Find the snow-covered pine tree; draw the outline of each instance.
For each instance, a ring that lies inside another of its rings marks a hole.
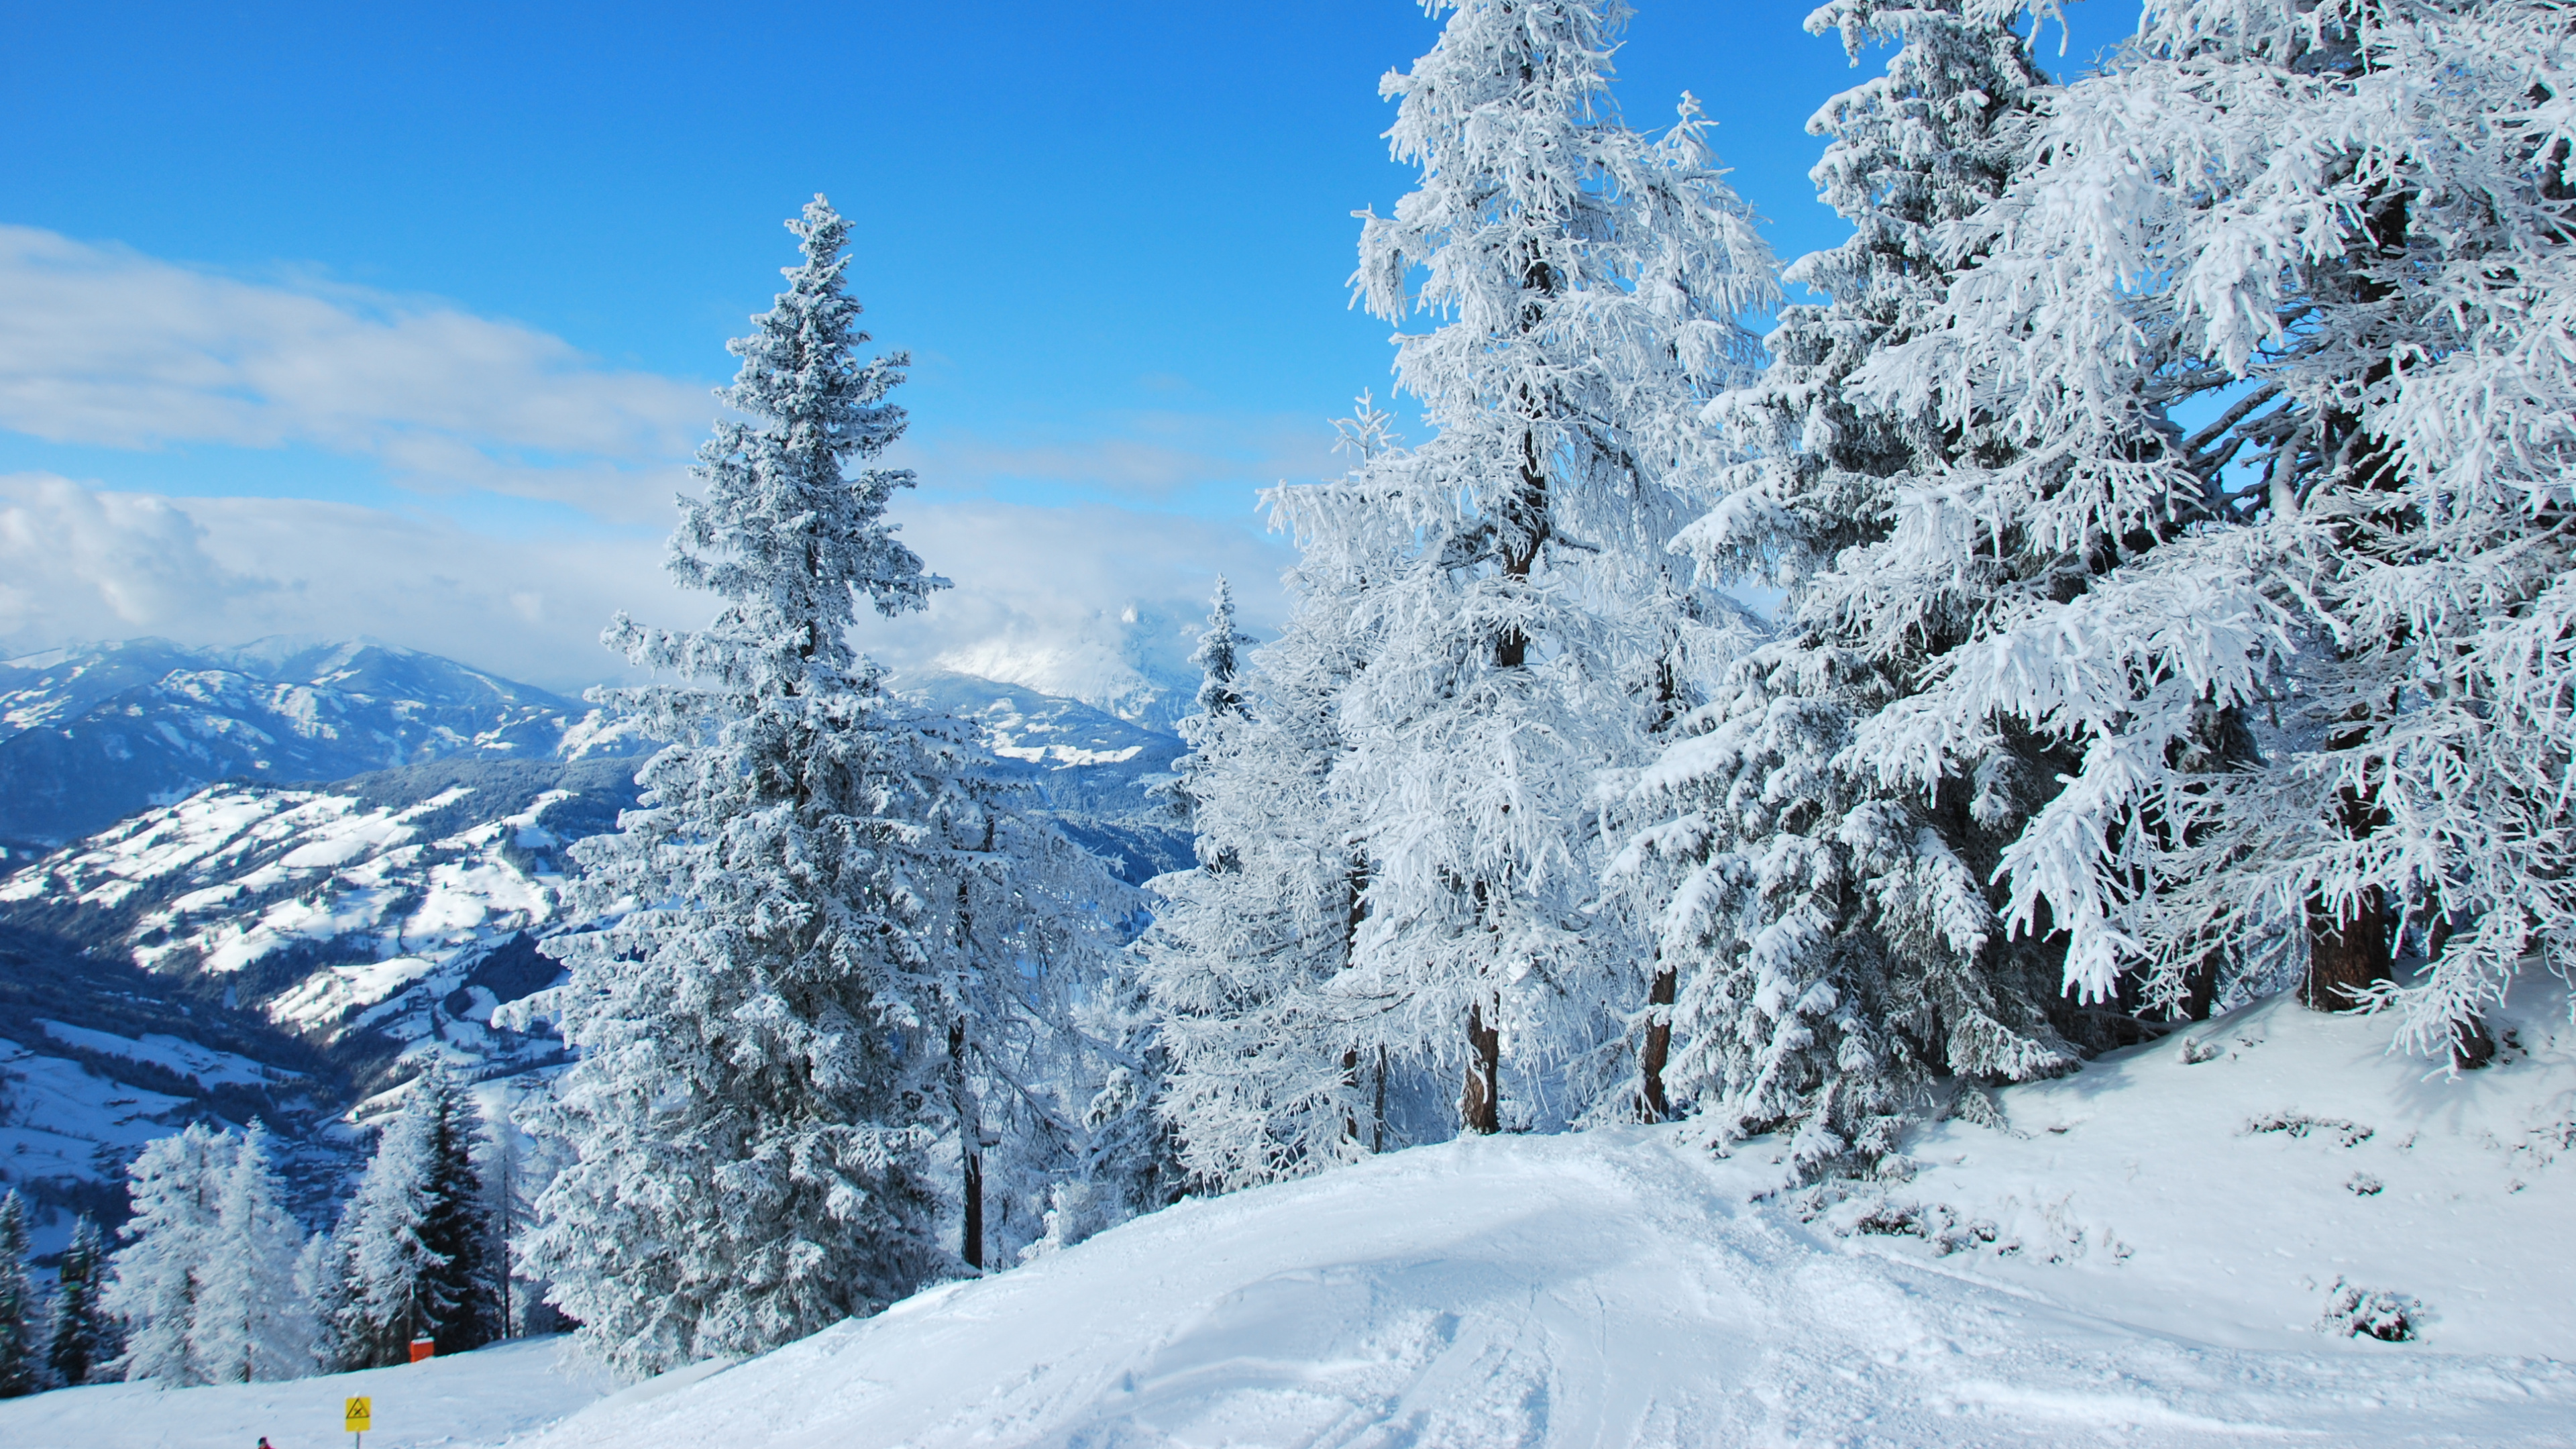
[[[1406,565],[1359,600],[1373,651],[1338,701],[1347,747],[1332,788],[1353,809],[1367,877],[1349,1002],[1374,1003],[1357,1027],[1361,1054],[1465,1070],[1458,1118],[1469,1132],[1504,1126],[1503,1061],[1518,1073],[1516,1120],[1568,1120],[1616,1097],[1599,1050],[1645,1002],[1655,973],[1641,922],[1596,900],[1604,854],[1590,791],[1601,772],[1639,765],[1664,702],[1637,696],[1670,618],[1657,615],[1666,543],[1710,498],[1718,454],[1699,413],[1712,391],[1747,379],[1759,349],[1741,319],[1777,298],[1768,249],[1710,157],[1694,103],[1660,142],[1623,126],[1609,97],[1611,43],[1629,13],[1618,0],[1462,0],[1432,52],[1381,87],[1401,105],[1389,137],[1395,158],[1420,166],[1420,185],[1387,217],[1365,215],[1355,299],[1393,324],[1418,311],[1437,321],[1428,333],[1397,337],[1398,385],[1422,403],[1438,435],[1417,449],[1383,455],[1354,483],[1282,490],[1281,511],[1308,550],[1335,551],[1348,530],[1407,540]],[[1542,1103],[1546,1069],[1573,1060],[1585,1085]]]
[[[223,1195],[238,1142],[199,1123],[193,1123],[179,1133],[148,1143],[129,1169],[132,1216],[118,1231],[125,1244],[112,1257],[100,1305],[122,1328],[126,1346],[112,1367],[126,1380],[152,1380],[173,1388],[209,1382],[209,1375],[194,1350],[195,1316],[202,1285],[201,1269],[212,1260]]]
[[[1183,822],[1194,819],[1193,777],[1201,771],[1210,751],[1224,749],[1223,731],[1244,714],[1240,680],[1243,651],[1258,641],[1238,630],[1230,582],[1219,575],[1212,599],[1208,625],[1187,662],[1202,669],[1202,680],[1194,698],[1194,713],[1180,722],[1180,732],[1193,749],[1173,763],[1174,779],[1154,787],[1157,793],[1169,793]]]
[[[330,1326],[345,1368],[383,1367],[408,1362],[408,1343],[431,1322],[418,1302],[428,1255],[418,1232],[429,1211],[432,1164],[427,1116],[407,1102],[380,1130],[374,1153],[334,1232],[347,1278],[338,1322]]]
[[[467,1352],[503,1336],[498,1262],[493,1250],[494,1214],[476,1157],[487,1142],[478,1105],[443,1065],[433,1063],[413,1085],[407,1110],[417,1109],[428,1121],[429,1206],[417,1232],[428,1262],[418,1299],[428,1316],[428,1327],[415,1333],[432,1339],[440,1355]]]
[[[2076,487],[1970,475],[1938,479],[1915,504],[1927,562],[1961,558],[1995,537],[2028,554],[2089,543],[2102,576],[2023,594],[1913,703],[1860,741],[1890,778],[1918,778],[1983,738],[2020,729],[2057,740],[2082,763],[2006,854],[2016,926],[2065,933],[2069,989],[2174,1008],[2297,980],[2320,1007],[2390,1002],[2411,1045],[2474,1063],[2486,1049],[2478,1016],[2535,956],[2563,974],[2576,956],[2576,739],[2567,704],[2576,674],[2576,585],[2567,533],[2576,390],[2564,343],[2576,318],[2570,55],[2564,9],[2534,0],[2195,0],[2151,7],[2139,38],[2102,73],[2067,87],[2030,143],[2033,167],[1949,244],[1987,257],[1953,287],[1937,326],[1859,379],[1875,396],[2053,452]],[[2393,974],[2401,943],[2425,968],[2402,986]]]
[[[725,601],[709,628],[672,635],[619,620],[605,637],[635,661],[692,681],[599,693],[669,743],[643,770],[646,805],[580,848],[580,899],[602,924],[566,941],[570,980],[547,999],[582,1058],[529,1123],[569,1144],[574,1158],[546,1191],[522,1255],[597,1351],[622,1368],[649,1372],[713,1354],[757,1352],[900,1298],[933,1273],[998,1261],[1039,1232],[1050,1172],[1064,1168],[1082,1138],[1042,1057],[1067,1050],[1063,1019],[1125,889],[1050,826],[1020,812],[968,729],[907,706],[844,638],[859,598],[889,617],[920,607],[938,585],[882,516],[909,472],[867,465],[902,431],[903,412],[886,400],[905,359],[860,360],[857,305],[843,289],[848,224],[819,197],[791,227],[805,255],[753,335],[730,344],[744,365],[724,399],[747,420],[723,423],[699,456],[706,497],[686,500],[669,567],[677,579]],[[932,1155],[944,1138],[957,1166],[946,1193]]]
[[[1855,727],[1905,697],[1942,656],[1979,633],[1998,593],[2032,585],[1991,557],[1924,559],[1896,543],[1912,492],[1958,457],[2000,463],[2011,450],[1909,411],[1874,408],[1845,387],[1855,371],[1924,328],[1965,258],[1944,258],[1938,237],[2003,193],[2018,163],[2021,124],[2045,83],[2022,32],[2023,0],[1835,0],[1808,17],[1811,31],[1838,32],[1855,60],[1869,44],[1894,43],[1885,73],[1825,104],[1808,128],[1832,139],[1813,174],[1823,198],[1855,226],[1850,241],[1798,260],[1784,275],[1827,299],[1783,309],[1765,373],[1710,408],[1750,457],[1728,470],[1725,498],[1678,541],[1708,581],[1763,583],[1783,590],[1774,639],[1738,660],[1640,781],[1632,807],[1649,818],[1616,871],[1658,909],[1661,959],[1677,970],[1666,1093],[1725,1137],[1791,1126],[1792,1156],[1806,1169],[1883,1153],[1940,1076],[2015,1081],[2063,1069],[2075,1054],[2053,1023],[2055,953],[2002,932],[1984,883],[2061,763],[2031,739],[1997,732],[1961,754],[1935,782],[1890,785],[1848,751]]]
[[[1330,783],[1345,748],[1338,724],[1338,698],[1368,651],[1354,604],[1374,581],[1398,570],[1402,551],[1380,532],[1338,527],[1317,543],[1289,580],[1297,604],[1280,638],[1238,659],[1234,675],[1201,695],[1232,704],[1189,722],[1197,760],[1190,777],[1199,866],[1152,883],[1165,902],[1134,949],[1157,1016],[1160,1043],[1172,1062],[1158,1107],[1179,1138],[1182,1161],[1192,1181],[1223,1192],[1301,1174],[1375,1150],[1386,1142],[1383,1060],[1363,1057],[1344,1008],[1325,993],[1348,969],[1367,876],[1352,839],[1354,816]],[[1387,416],[1363,393],[1353,418],[1336,424],[1360,468],[1395,447]]]
[[[402,1106],[384,1129],[366,1174],[344,1213],[337,1234],[352,1278],[339,1332],[341,1352],[357,1367],[405,1363],[414,1339],[431,1339],[441,1353],[463,1352],[499,1337],[498,1295],[489,1254],[489,1207],[472,1157],[477,1116],[471,1100],[442,1066],[434,1063],[410,1083]]]
[[[26,1202],[14,1188],[0,1195],[0,1399],[28,1394],[39,1387],[45,1365],[39,1335],[39,1305],[28,1269],[31,1235]]]
[[[283,1184],[269,1158],[265,1125],[255,1121],[236,1148],[218,1206],[211,1255],[203,1266],[193,1331],[195,1357],[207,1380],[218,1383],[268,1382],[305,1376],[316,1370],[316,1326],[309,1297],[296,1279],[303,1232],[281,1202]]]
[[[64,1387],[76,1387],[90,1382],[117,1353],[112,1326],[101,1306],[101,1293],[106,1266],[104,1240],[95,1222],[85,1215],[77,1220],[60,1266],[45,1357],[52,1379]]]
[[[295,1271],[296,1291],[312,1318],[315,1372],[328,1374],[363,1366],[362,1324],[355,1310],[356,1273],[350,1257],[333,1231],[326,1229],[309,1234],[299,1250]]]

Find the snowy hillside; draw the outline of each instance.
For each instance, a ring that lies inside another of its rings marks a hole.
[[[549,982],[554,973],[531,943],[562,924],[565,844],[613,826],[617,810],[633,803],[632,762],[610,760],[567,764],[458,761],[367,776],[322,789],[222,786],[141,815],[0,883],[0,910],[161,975],[196,979],[326,1051],[365,1081],[403,1052],[432,1045],[487,1071],[551,1058],[555,1047],[490,1025],[492,1008]]]
[[[236,776],[285,783],[328,780],[443,758],[538,760],[632,751],[588,706],[429,655],[368,640],[268,640],[235,649],[189,649],[146,638],[0,661],[0,839],[57,843],[79,838],[151,804],[171,804],[208,784]]]
[[[347,1083],[323,1052],[191,983],[80,955],[70,942],[0,920],[0,1180],[36,1201],[35,1249],[42,1255],[61,1249],[76,1211],[112,1220],[124,1212],[123,1166],[144,1143],[205,1117],[243,1123],[256,1115],[278,1128],[289,1177],[318,1191],[337,1186],[338,1153],[297,1141],[346,1103]]]
[[[2385,1053],[2379,1024],[2269,1003],[2089,1067],[2070,1080],[2000,1093],[2007,1127],[1944,1124],[1915,1145],[1916,1178],[1815,1214],[1810,1194],[1778,1194],[1765,1141],[1716,1161],[1675,1128],[1465,1141],[1404,1152],[1321,1178],[1173,1209],[991,1280],[939,1289],[652,1402],[592,1409],[537,1441],[548,1449],[720,1442],[739,1449],[986,1443],[1690,1443],[2059,1444],[2076,1434],[2174,1446],[2286,1435],[2345,1446],[2455,1437],[2483,1444],[2576,1442],[2576,1266],[2555,1247],[2576,1208],[2576,1043],[2554,998],[2513,1015],[2518,1046],[2501,1066],[2452,1081]],[[2421,1339],[2397,1344],[2317,1329],[2339,1280],[2422,1299]],[[1938,1203],[1970,1230],[1958,1251],[1917,1235],[1855,1230],[1870,1205],[1881,1229]]]
[[[2544,1162],[2528,1144],[2568,1130],[2576,1070],[2564,1024],[2539,1036],[2524,1017],[2527,1057],[2467,1082],[2422,1081],[2415,1065],[2380,1054],[2375,1026],[2270,1005],[2212,1025],[2264,1047],[2183,1068],[2172,1044],[2092,1066],[2068,1083],[2002,1094],[2032,1138],[1963,1125],[1932,1133],[1924,1149],[1954,1159],[1890,1198],[1941,1192],[1999,1214],[1996,1242],[1944,1256],[1921,1238],[1854,1232],[1835,1213],[1804,1222],[1800,1195],[1773,1195],[1765,1142],[1719,1162],[1674,1128],[1456,1142],[1392,1155],[1323,1178],[1179,1207],[991,1280],[939,1289],[649,1403],[592,1409],[536,1441],[547,1449],[719,1442],[742,1449],[909,1444],[2060,1444],[2077,1435],[2164,1446],[2282,1437],[2349,1446],[2451,1438],[2488,1445],[2576,1443],[2576,1283],[2555,1244],[2576,1205],[2576,1162]],[[2277,1104],[2293,1071],[2310,1115],[2371,1123],[2387,1138],[2383,1191],[2355,1198],[2334,1141],[2246,1129]],[[2433,1311],[2420,1342],[2385,1343],[2315,1328],[2336,1278],[2419,1293]],[[2052,1223],[2084,1231],[2085,1252],[2071,1251]],[[2036,1153],[2050,1158],[2044,1189],[2028,1177]],[[2481,1254],[2515,1270],[2467,1270]]]
[[[2515,1040],[2496,1067],[2454,1080],[2385,1053],[2380,1025],[2269,1002],[2089,1066],[2069,1080],[2001,1091],[1985,1126],[1954,1118],[1911,1143],[1912,1174],[1860,1193],[1781,1192],[1775,1144],[1759,1139],[1718,1160],[1679,1126],[1460,1141],[1392,1154],[1323,1177],[1176,1207],[982,1281],[949,1285],[731,1369],[692,1368],[593,1404],[603,1386],[531,1376],[546,1346],[516,1346],[445,1365],[250,1389],[90,1389],[0,1404],[0,1440],[26,1449],[221,1446],[287,1425],[299,1438],[342,1391],[376,1395],[382,1446],[491,1444],[588,1403],[531,1441],[535,1449],[646,1449],[713,1442],[734,1449],[974,1444],[1687,1444],[2058,1445],[2074,1439],[2175,1446],[2282,1439],[2331,1444],[2576,1444],[2576,1266],[2557,1247],[2576,1202],[2576,1046],[2560,995],[2538,993],[2498,1019]],[[2338,1281],[2419,1301],[2410,1342],[2356,1336],[2335,1305]]]
[[[494,1009],[552,982],[559,969],[540,943],[564,925],[565,845],[608,828],[635,798],[633,759],[495,761],[463,757],[308,788],[223,784],[143,813],[31,864],[0,860],[0,923],[61,988],[0,1028],[0,1081],[18,1105],[0,1114],[0,1181],[30,1187],[48,1203],[116,1216],[123,1165],[143,1143],[201,1115],[238,1123],[263,1115],[290,1141],[323,1154],[291,1178],[316,1193],[336,1182],[346,1153],[305,1138],[406,1070],[403,1059],[433,1052],[483,1079],[560,1061],[556,1039],[494,1024]],[[1145,792],[1183,748],[1178,741],[1077,703],[987,681],[943,675],[906,683],[916,693],[981,725],[998,761],[1036,786],[1050,816],[1137,881],[1186,862],[1190,843]],[[59,665],[52,694],[13,696],[27,718],[93,717],[84,698],[131,699],[123,681],[168,662],[148,640]],[[402,658],[349,655],[340,666],[362,672]],[[39,1233],[49,1252],[70,1221],[58,1214]],[[282,663],[306,669],[313,659],[284,653]]]
[[[148,812],[0,881],[0,946],[13,942],[51,986],[36,1010],[0,1023],[0,1067],[16,1105],[0,1113],[0,1178],[48,1203],[120,1219],[124,1166],[143,1143],[204,1117],[240,1125],[258,1115],[279,1132],[288,1180],[304,1206],[320,1211],[340,1192],[355,1143],[335,1122],[424,1054],[437,1054],[478,1078],[504,1076],[559,1061],[560,1043],[493,1024],[494,1008],[553,982],[560,970],[537,943],[563,924],[563,845],[611,826],[634,795],[631,760],[514,763],[459,760],[366,776],[321,790],[226,785]],[[39,1249],[57,1248],[70,1220],[40,1214]]]
[[[1191,835],[1151,791],[1187,747],[1175,736],[1080,701],[989,678],[938,672],[900,677],[896,688],[933,708],[976,723],[995,757],[1039,789],[1047,811],[1079,844],[1112,861],[1130,883],[1139,884],[1157,874],[1186,867],[1193,862]]]

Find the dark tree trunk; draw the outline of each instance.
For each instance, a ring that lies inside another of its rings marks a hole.
[[[1640,1111],[1644,1121],[1661,1122],[1670,1117],[1670,1104],[1663,1077],[1668,1062],[1672,1030],[1669,1008],[1676,1002],[1677,971],[1666,965],[1658,970],[1651,983],[1648,1003],[1654,1014],[1648,1023],[1640,1053],[1641,1094]]]
[[[1372,1154],[1385,1151],[1385,1137],[1388,1060],[1386,1049],[1382,1046],[1376,1052],[1374,1097],[1370,1147]]]
[[[2323,1011],[2354,1010],[2360,1003],[2359,993],[2392,977],[2393,968],[2384,898],[2378,887],[2370,887],[2345,912],[2337,913],[2321,899],[2311,903],[2309,918],[2311,963],[2301,997],[2306,1006]]]
[[[966,1035],[964,1022],[952,1023],[949,1038],[953,1091],[961,1153],[963,1219],[960,1256],[968,1267],[979,1270],[984,1266],[984,1215],[980,1115],[976,1109],[966,1070]]]
[[[1468,1132],[1490,1135],[1499,1131],[1499,1027],[1487,1023],[1482,1003],[1471,1006],[1466,1029],[1470,1051],[1460,1106],[1462,1129]]]
[[[2473,1015],[2452,1025],[2452,1061],[2455,1068],[2461,1070],[2473,1070],[2489,1065],[2498,1053],[2498,1043],[2481,1015]]]
[[[1355,1096],[1360,1085],[1360,1054],[1356,1047],[1346,1048],[1341,1059],[1343,1087]],[[1355,1142],[1361,1138],[1361,1131],[1355,1108],[1345,1108],[1345,1139]]]

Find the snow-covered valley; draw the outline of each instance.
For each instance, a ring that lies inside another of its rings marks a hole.
[[[542,943],[569,924],[565,846],[613,826],[636,798],[634,757],[588,759],[452,757],[305,787],[233,780],[144,810],[66,848],[0,863],[0,935],[17,1015],[0,1023],[0,1181],[36,1196],[38,1254],[60,1251],[74,1210],[120,1218],[125,1166],[144,1143],[201,1116],[241,1124],[258,1115],[284,1136],[290,1177],[315,1213],[334,1201],[356,1159],[346,1119],[370,1120],[385,1104],[374,1099],[433,1056],[481,1081],[541,1072],[564,1058],[542,1020],[525,1032],[493,1019],[497,1009],[555,981],[560,970]],[[1166,774],[1180,742],[1075,702],[965,676],[933,675],[906,685],[923,700],[977,724],[1005,774],[1024,782],[1066,831],[1137,880],[1187,861],[1188,841],[1146,789]],[[75,655],[5,701],[25,730],[85,717],[172,661],[145,642]],[[485,676],[427,655],[372,655],[354,645],[305,653],[471,682]]]
[[[2576,1049],[2558,996],[2538,991],[2498,1021],[2515,1039],[2495,1067],[2454,1077],[2386,1052],[2379,1024],[2270,1001],[2091,1064],[2070,1079],[1999,1091],[1987,1124],[1954,1118],[1916,1134],[1901,1165],[1867,1188],[1784,1191],[1776,1144],[1759,1138],[1720,1158],[1681,1125],[1463,1141],[1411,1149],[1303,1181],[1179,1205],[979,1281],[951,1283],[740,1365],[695,1368],[625,1391],[557,1363],[551,1343],[515,1345],[447,1363],[275,1385],[169,1391],[113,1385],[0,1404],[0,1440],[23,1449],[217,1449],[265,1432],[280,1449],[322,1439],[343,1390],[375,1396],[379,1449],[432,1445],[594,1449],[720,1443],[734,1449],[963,1445],[1820,1444],[1877,1445],[2576,1444],[2576,1270],[2556,1245],[2576,1208]],[[2412,1300],[2412,1338],[2383,1343],[2331,1313],[2341,1284]]]

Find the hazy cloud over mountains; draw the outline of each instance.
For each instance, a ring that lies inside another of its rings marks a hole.
[[[244,280],[27,227],[0,226],[0,428],[76,449],[103,477],[39,470],[0,475],[0,652],[145,634],[214,645],[275,633],[371,634],[565,690],[620,672],[595,637],[618,608],[666,626],[698,623],[707,606],[668,587],[660,568],[673,493],[691,486],[685,464],[719,408],[705,383],[612,367],[556,336],[440,303],[325,282]],[[907,540],[956,585],[922,618],[868,624],[862,646],[901,666],[948,665],[1102,701],[1180,669],[1215,573],[1236,577],[1252,627],[1273,623],[1286,548],[1252,521],[1251,485],[1330,471],[1329,428],[1159,410],[1111,419],[1105,437],[915,435],[895,461],[921,469],[926,487],[897,504]],[[178,496],[118,484],[117,459],[176,449],[302,450],[350,460],[347,498],[288,497],[223,479],[236,496]],[[496,497],[563,505],[535,515]]]

